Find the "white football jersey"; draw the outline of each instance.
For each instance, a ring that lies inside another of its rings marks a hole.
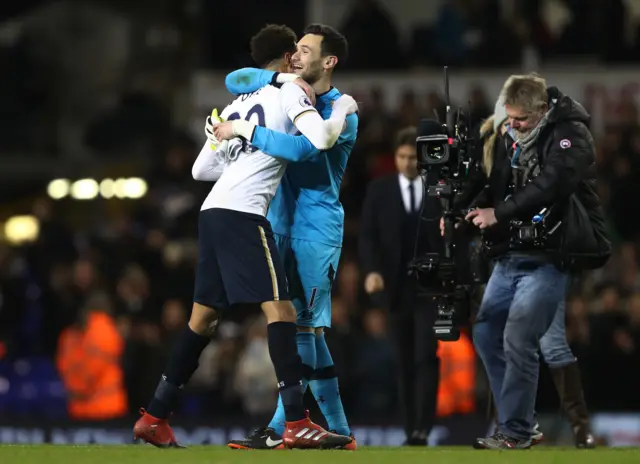
[[[266,216],[269,205],[278,188],[286,166],[287,162],[267,155],[246,142],[235,159],[227,164],[222,174],[203,203],[201,210],[221,208]],[[226,107],[220,117],[225,120],[244,119],[269,129],[288,134],[295,134],[297,131],[293,122],[300,115],[309,111],[316,111],[300,87],[292,83],[286,83],[280,88],[268,85],[250,94],[243,94]]]

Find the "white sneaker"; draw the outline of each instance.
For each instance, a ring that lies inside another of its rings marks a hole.
[[[534,446],[539,444],[544,441],[544,435],[539,429],[539,423],[536,423],[532,431],[531,439],[532,441],[532,446]]]

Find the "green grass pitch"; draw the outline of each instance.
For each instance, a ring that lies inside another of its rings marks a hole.
[[[113,446],[90,446],[9,445],[0,447],[0,464],[139,464],[143,463],[158,464],[296,464],[302,462],[309,464],[473,464],[477,463],[498,464],[508,463],[521,464],[601,464],[640,463],[640,448],[581,450],[548,447],[529,450],[499,452],[478,450],[463,447],[453,448],[439,447],[422,449],[402,448],[362,448],[354,452],[342,451],[304,451],[300,450],[256,451],[230,450],[224,447],[204,446],[182,449],[159,450],[147,445]]]

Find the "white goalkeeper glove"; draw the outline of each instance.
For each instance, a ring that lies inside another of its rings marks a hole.
[[[333,108],[332,112],[342,112],[347,116],[354,113],[358,111],[358,106],[355,100],[349,95],[343,93],[333,104]]]
[[[213,125],[215,124],[224,122],[225,121],[219,117],[217,108],[212,111],[211,115],[206,118],[205,126],[204,131],[207,138],[210,142],[210,146],[212,150],[216,150],[217,146],[221,144],[216,138],[213,131]]]
[[[299,76],[293,73],[279,73],[276,78],[276,82],[282,84],[295,81]]]

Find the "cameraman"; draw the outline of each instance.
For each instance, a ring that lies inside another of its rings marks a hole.
[[[437,395],[439,380],[439,359],[437,355],[437,343],[432,330],[436,311],[429,302],[418,297],[414,282],[407,274],[409,262],[413,259],[417,242],[419,252],[437,252],[441,244],[436,221],[426,222],[419,228],[423,209],[429,216],[437,218],[441,213],[439,202],[433,197],[424,197],[424,186],[417,167],[416,128],[412,127],[401,130],[396,136],[395,149],[395,161],[398,172],[375,180],[370,184],[364,203],[360,225],[359,252],[361,264],[365,274],[365,289],[375,305],[389,309],[397,347],[397,356],[400,372],[400,390],[403,407],[407,445],[427,446],[427,438],[435,420]]]
[[[549,366],[550,372],[564,411],[571,424],[577,448],[592,448],[596,444],[590,430],[589,418],[582,385],[578,363],[567,342],[565,327],[565,300],[559,306],[551,326],[540,341],[540,351],[544,360]],[[457,205],[461,208],[468,208],[472,199],[487,182],[496,183],[495,173],[492,169],[494,162],[501,163],[510,155],[514,140],[508,133],[507,114],[503,103],[500,98],[496,103],[494,113],[480,126],[479,135],[481,154],[477,157],[482,167],[477,179],[470,179],[470,185],[465,190],[465,196],[458,197]],[[544,435],[536,428],[533,433],[533,443],[541,441]],[[483,196],[476,196],[475,202],[488,202]]]
[[[589,116],[581,105],[553,88],[547,89],[545,81],[537,75],[510,76],[501,92],[507,115],[507,122],[517,141],[512,147],[507,144],[495,153],[488,185],[472,203],[479,209],[472,210],[465,218],[484,231],[484,240],[496,261],[473,329],[474,343],[487,372],[498,411],[498,430],[492,437],[477,440],[478,447],[493,449],[523,449],[531,446],[534,427],[534,410],[538,381],[538,350],[542,338],[549,329],[564,298],[572,271],[602,266],[611,250],[604,234],[603,216],[596,191],[595,168],[595,148],[588,128]],[[542,242],[519,241],[518,228],[511,226],[513,220],[528,224],[544,208],[551,212],[545,219],[545,231],[555,231]]]

